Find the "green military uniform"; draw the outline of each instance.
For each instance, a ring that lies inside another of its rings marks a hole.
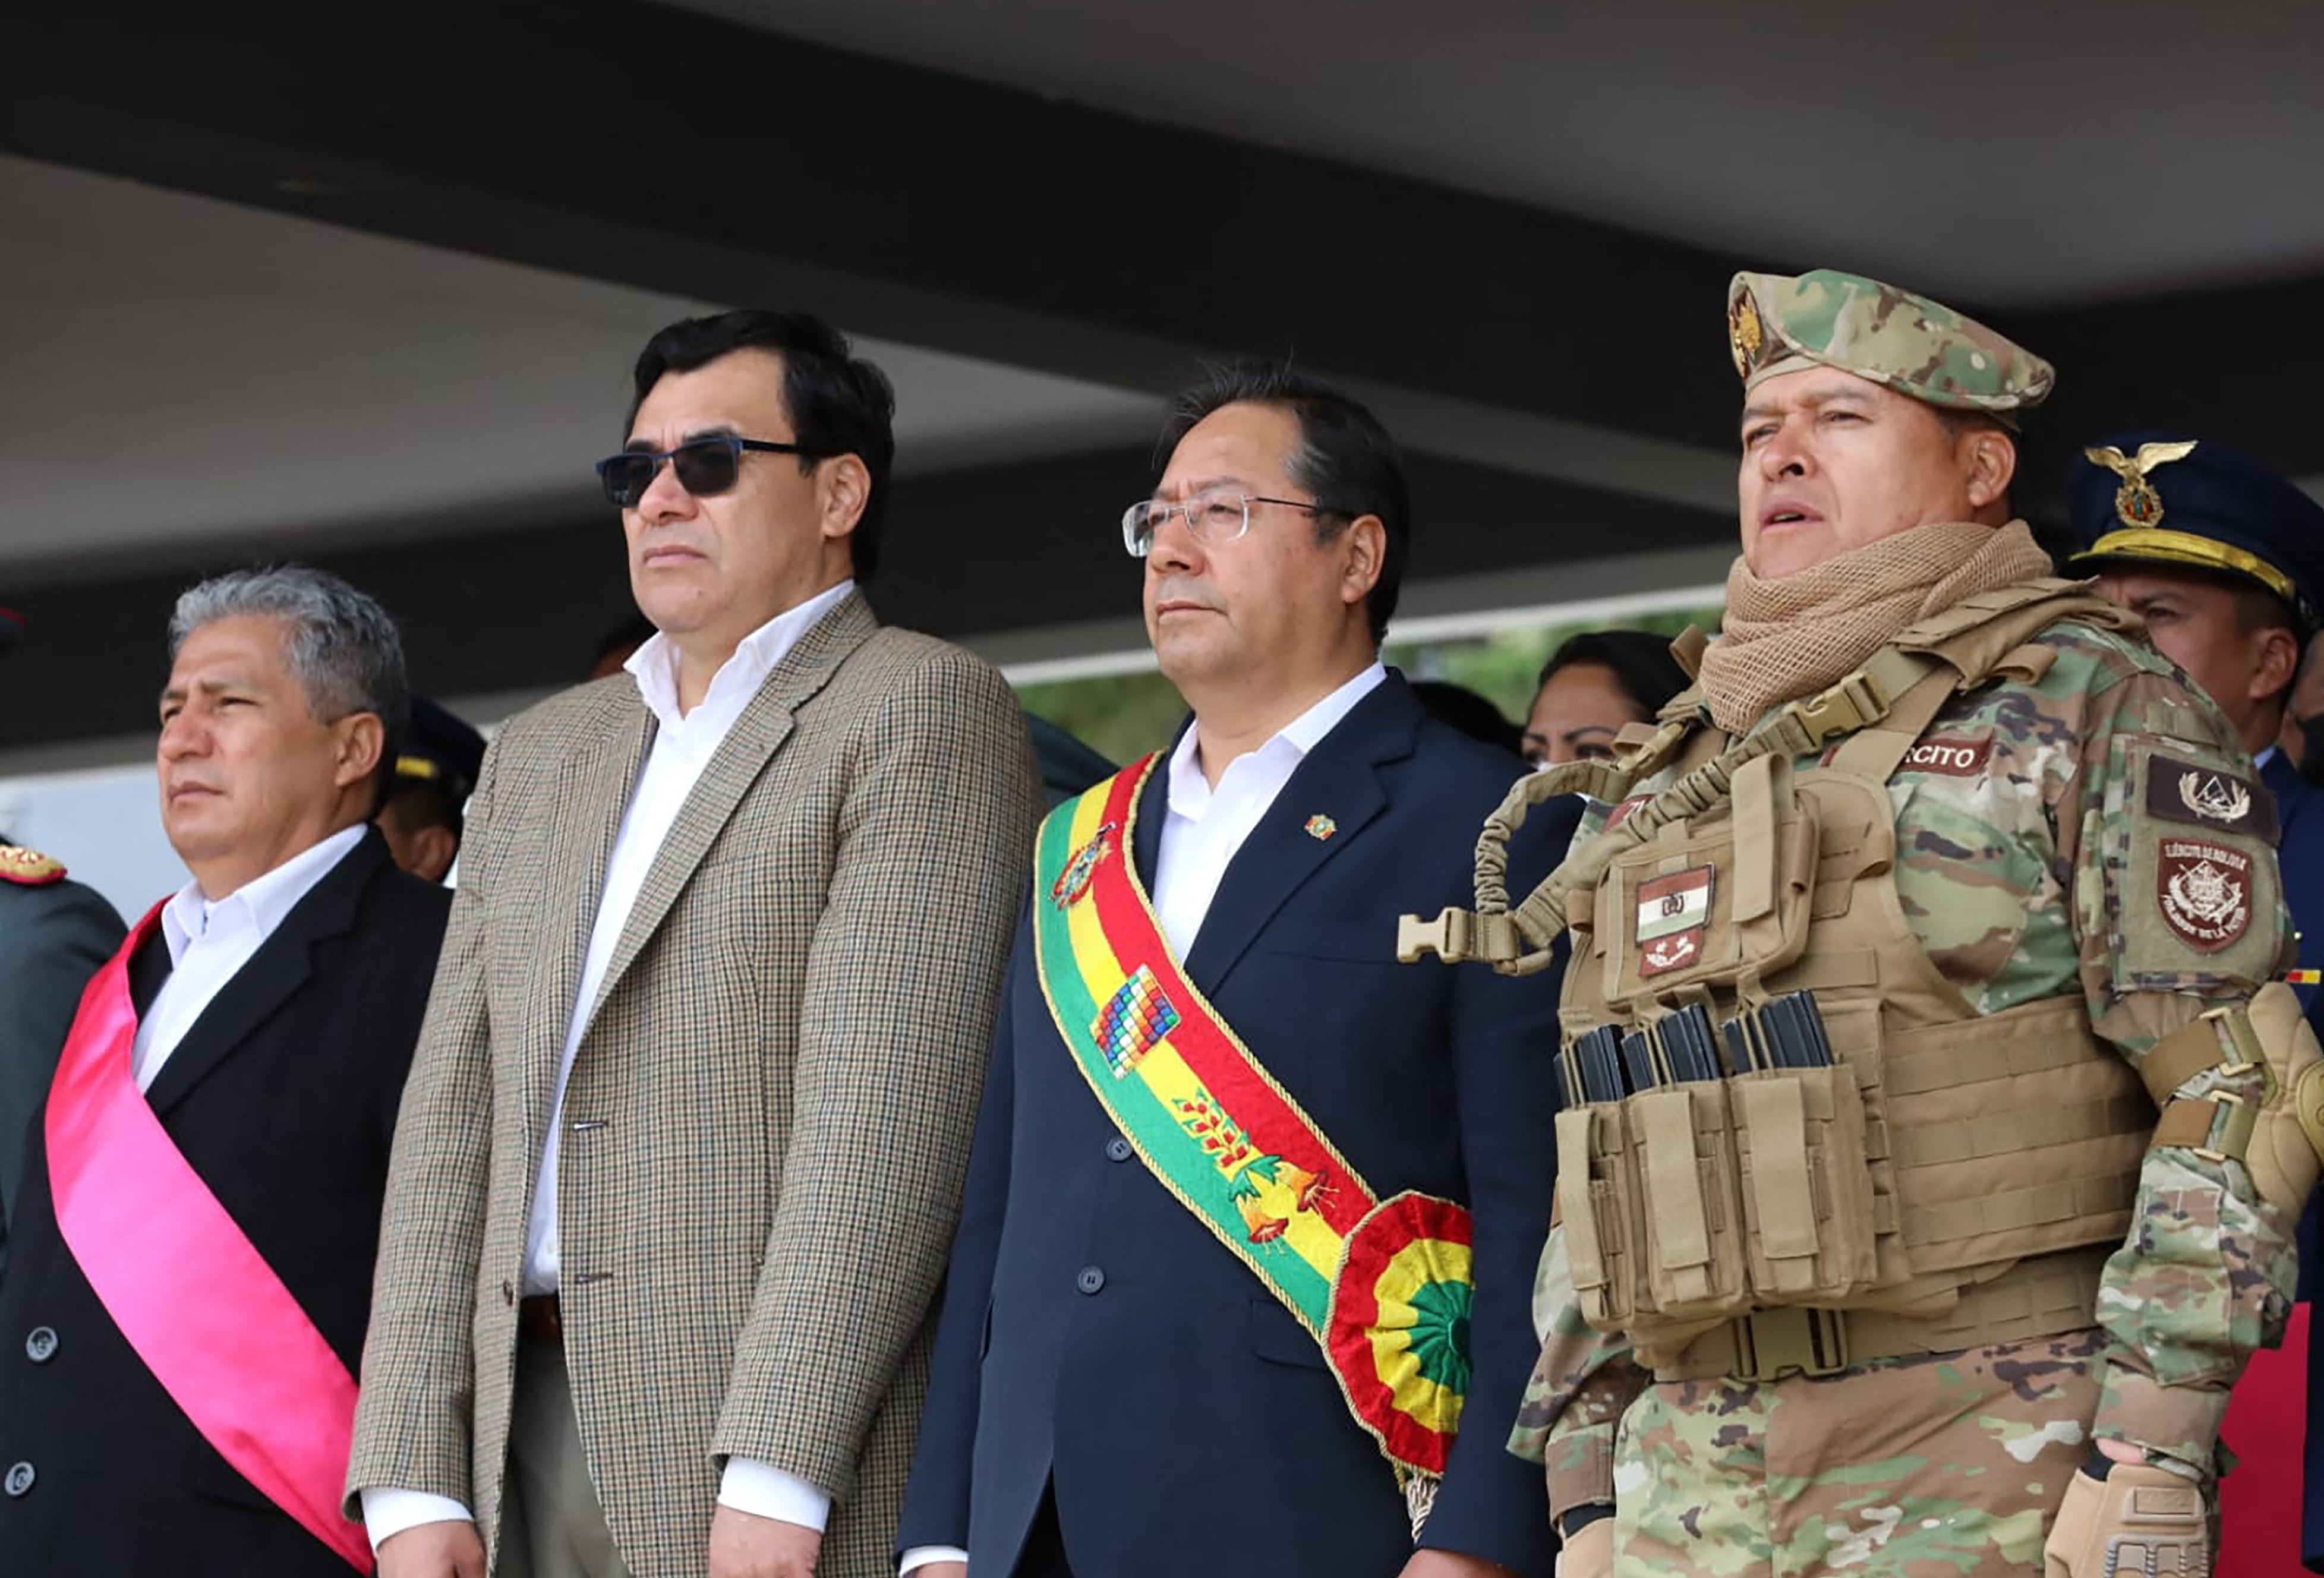
[[[2123,621],[2070,583],[2022,579],[1926,612],[1842,681],[1722,733],[1697,688],[1619,761],[1572,770],[1600,801],[1564,868],[1514,911],[1480,852],[1479,915],[1440,919],[1428,944],[1522,969],[1561,927],[1573,936],[1565,991],[1566,1057],[1598,1023],[1671,1043],[1682,1010],[1740,1023],[1794,991],[1812,995],[1831,1045],[1827,1066],[1787,1066],[1742,1036],[1710,1078],[1669,1073],[1560,1116],[1560,1213],[1542,1260],[1536,1309],[1545,1344],[1511,1449],[1545,1463],[1557,1513],[1612,1502],[1618,1573],[2039,1572],[2050,1521],[2096,1435],[2130,1443],[2197,1483],[2208,1477],[2227,1391],[2250,1352],[2278,1333],[2295,1276],[2289,1213],[2253,1183],[2282,1175],[2280,1112],[2299,1073],[2279,1002],[2235,1014],[2282,964],[2289,938],[2264,800],[2225,720]],[[1935,304],[1851,275],[1738,276],[1728,320],[1738,366],[1751,381],[1820,363],[2006,422],[2049,389],[2047,365]],[[1545,786],[1526,782],[1500,816],[1506,825]],[[2018,523],[1970,535],[2032,547]],[[2242,1053],[2266,1039],[2275,1068]]]
[[[14,1214],[29,1125],[38,1118],[62,1046],[88,979],[119,946],[126,930],[107,901],[82,884],[66,880],[63,865],[38,853],[0,842],[0,1267],[5,1267],[5,1223]]]

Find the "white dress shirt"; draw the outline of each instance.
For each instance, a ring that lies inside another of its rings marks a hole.
[[[1177,743],[1167,765],[1168,813],[1160,839],[1151,894],[1155,912],[1175,955],[1183,962],[1200,930],[1228,866],[1310,751],[1386,678],[1385,667],[1377,660],[1310,707],[1260,746],[1230,761],[1213,789],[1199,760],[1198,728],[1189,727]],[[966,1551],[952,1546],[918,1546],[903,1551],[899,1573],[907,1576],[920,1567],[944,1562],[967,1563]]]
[[[747,636],[713,677],[702,701],[688,713],[679,707],[676,644],[657,632],[625,663],[658,726],[652,745],[629,800],[608,861],[604,889],[570,1016],[528,1228],[521,1290],[527,1296],[554,1293],[561,1287],[557,1186],[563,1102],[576,1053],[588,1027],[614,950],[657,854],[707,765],[765,679],[810,628],[854,589],[851,578],[783,613]],[[830,1497],[818,1487],[763,1462],[730,1456],[717,1500],[743,1511],[822,1530],[828,1519]],[[410,1490],[373,1487],[361,1492],[365,1525],[374,1549],[394,1534],[423,1523],[474,1519],[471,1509],[455,1500]]]
[[[133,1047],[133,1069],[140,1092],[146,1092],[182,1039],[231,979],[247,964],[288,914],[360,841],[368,824],[358,824],[331,835],[217,901],[205,899],[198,881],[187,883],[163,907],[160,926],[173,967],[138,1023]]]

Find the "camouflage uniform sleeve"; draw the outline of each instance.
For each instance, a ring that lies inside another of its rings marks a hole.
[[[1553,1518],[1579,1506],[1614,1501],[1615,1438],[1620,1417],[1648,1381],[1630,1357],[1628,1342],[1618,1334],[1597,1332],[1582,1321],[1565,1263],[1563,1229],[1553,1227],[1536,1276],[1534,1320],[1544,1344],[1508,1444],[1511,1453],[1545,1465]]]
[[[2292,934],[2274,860],[2266,798],[2223,718],[2168,667],[2125,647],[2108,666],[2118,678],[2085,691],[2076,749],[2061,753],[2071,766],[2054,804],[2062,873],[2070,875],[2082,984],[2094,1029],[2136,1066],[2156,1041],[2218,1005],[2246,1001],[2278,967]],[[2243,1165],[2173,1147],[2149,1149],[2143,1160],[2130,1230],[2104,1270],[2096,1317],[2110,1337],[2095,1435],[2137,1446],[2197,1478],[2209,1474],[2228,1391],[2253,1350],[2279,1342],[2296,1275],[2291,1221],[2260,1199]],[[2203,1070],[2177,1088],[2181,1097],[2229,1091],[2255,1103],[2262,1097],[2262,1075]]]

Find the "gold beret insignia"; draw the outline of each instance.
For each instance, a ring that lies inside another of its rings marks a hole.
[[[1756,309],[1748,293],[1739,293],[1730,308],[1729,327],[1730,347],[1738,374],[1746,373],[1764,345],[1764,332]]]

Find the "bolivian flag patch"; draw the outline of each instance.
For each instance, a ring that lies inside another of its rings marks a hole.
[[[1649,977],[1688,966],[1700,961],[1705,927],[1709,919],[1715,867],[1704,864],[1646,881],[1637,890],[1637,917],[1634,940],[1638,950],[1640,976]]]

